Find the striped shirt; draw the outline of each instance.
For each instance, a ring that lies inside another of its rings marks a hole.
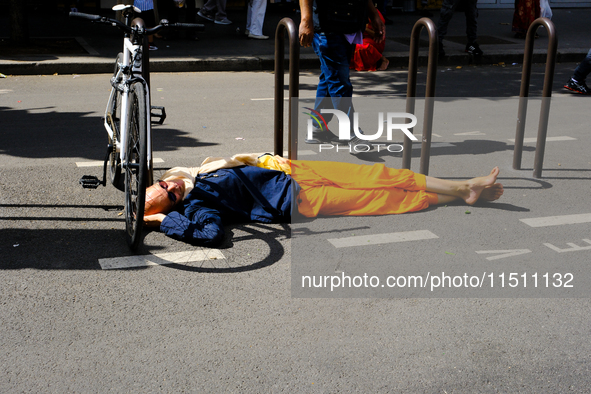
[[[134,6],[138,7],[141,11],[146,11],[154,9],[154,7],[153,0],[134,0]]]

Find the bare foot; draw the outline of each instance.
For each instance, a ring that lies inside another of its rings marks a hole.
[[[503,185],[499,183],[498,183],[493,184],[493,185],[485,187],[485,188],[480,195],[479,200],[488,201],[493,201],[498,199],[502,196],[504,191],[503,186]]]
[[[387,58],[383,57],[381,59],[381,63],[379,67],[378,66],[377,71],[385,71],[387,68],[389,64],[389,60]]]
[[[499,198],[502,193],[502,185],[498,184],[495,184],[497,177],[500,171],[498,167],[494,167],[489,175],[482,177],[476,177],[467,181],[467,187],[465,194],[464,200],[468,205],[472,205],[476,203],[482,194],[484,194],[483,198],[490,198],[499,195],[495,199]],[[487,188],[492,190],[484,193]],[[500,195],[499,192],[499,187],[500,185]]]

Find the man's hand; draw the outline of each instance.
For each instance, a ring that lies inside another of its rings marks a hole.
[[[148,226],[149,227],[158,227],[166,217],[166,215],[161,213],[156,213],[158,214],[148,215],[144,215],[144,225]]]
[[[312,43],[314,30],[313,29],[313,24],[312,22],[308,23],[304,23],[303,20],[300,24],[299,29],[299,37],[300,45],[303,47],[310,47]]]
[[[301,46],[308,47],[312,45],[312,43],[314,32],[313,20],[312,11],[312,0],[300,0],[301,21],[299,27],[299,38]]]

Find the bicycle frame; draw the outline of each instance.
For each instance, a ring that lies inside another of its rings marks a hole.
[[[142,75],[144,54],[143,52],[142,43],[134,44],[135,38],[126,33],[123,43],[123,58],[121,63],[117,65],[117,73],[111,82],[112,86],[111,91],[105,112],[104,122],[104,126],[112,141],[115,149],[118,153],[121,161],[122,168],[126,167],[128,163],[126,155],[127,149],[127,141],[128,125],[126,121],[128,114],[129,86],[134,82],[141,81],[145,88],[146,113],[149,119],[151,110],[150,93],[148,84]],[[115,133],[109,123],[109,119],[112,119],[112,113],[110,113],[117,91],[121,92],[121,122],[119,139],[117,139]],[[152,157],[151,122],[147,121],[147,155],[148,171],[152,171]],[[136,18],[131,24],[139,24],[143,29],[143,20]]]

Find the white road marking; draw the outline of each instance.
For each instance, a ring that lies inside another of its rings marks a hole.
[[[14,91],[10,89],[9,89],[0,89],[0,94],[5,94],[9,93]]]
[[[531,227],[543,227],[561,225],[574,224],[587,223],[591,222],[591,213],[587,213],[583,214],[565,215],[523,219],[519,220]]]
[[[252,98],[249,100],[254,101],[273,101],[276,99],[274,98]],[[315,99],[315,97],[295,97],[292,99]],[[284,101],[286,101],[290,98],[288,97],[284,97]]]
[[[76,166],[79,167],[96,167],[103,166],[103,161],[89,161],[87,162],[76,162]],[[164,160],[160,158],[154,158],[152,163],[164,163]]]
[[[420,140],[422,139],[422,134],[413,134],[414,136]],[[438,134],[434,133],[431,133],[432,137],[439,137],[441,138],[442,136]]]
[[[432,142],[431,144],[431,148],[433,149],[438,148],[455,147],[456,145],[450,143],[444,142]],[[412,145],[412,149],[420,149],[422,148],[422,144],[419,140],[418,142],[416,142]]]
[[[566,243],[572,248],[565,249],[561,249],[549,243],[544,243],[544,245],[550,248],[559,253],[576,251],[591,250],[591,246],[587,246],[583,247],[577,245],[573,243]],[[583,239],[581,240],[591,245],[591,240],[587,239]]]
[[[429,239],[440,238],[436,235],[428,230],[420,230],[416,231],[412,231],[392,233],[376,234],[341,238],[327,239],[334,247],[339,248],[381,244],[390,243],[424,240]]]
[[[522,254],[531,253],[531,250],[527,249],[515,249],[513,250],[494,250],[476,251],[477,254],[488,254],[499,253],[498,255],[494,256],[487,257],[487,260],[494,260],[504,258],[521,255]]]
[[[572,137],[566,136],[558,136],[554,137],[548,137],[546,138],[546,142],[564,141],[568,141],[577,140],[577,139]],[[537,142],[537,137],[535,138],[524,138],[524,143],[533,143]],[[507,139],[511,142],[515,142],[515,139]]]
[[[199,249],[189,251],[166,253],[152,255],[134,256],[130,256],[113,258],[99,259],[99,264],[103,270],[110,269],[117,269],[161,265],[177,263],[178,264],[184,264],[201,261],[223,259],[225,258],[221,251],[214,249]]]
[[[466,135],[470,136],[475,135],[486,135],[485,133],[478,131],[474,131],[470,132],[465,132],[459,133],[455,133],[453,134],[457,136]]]

